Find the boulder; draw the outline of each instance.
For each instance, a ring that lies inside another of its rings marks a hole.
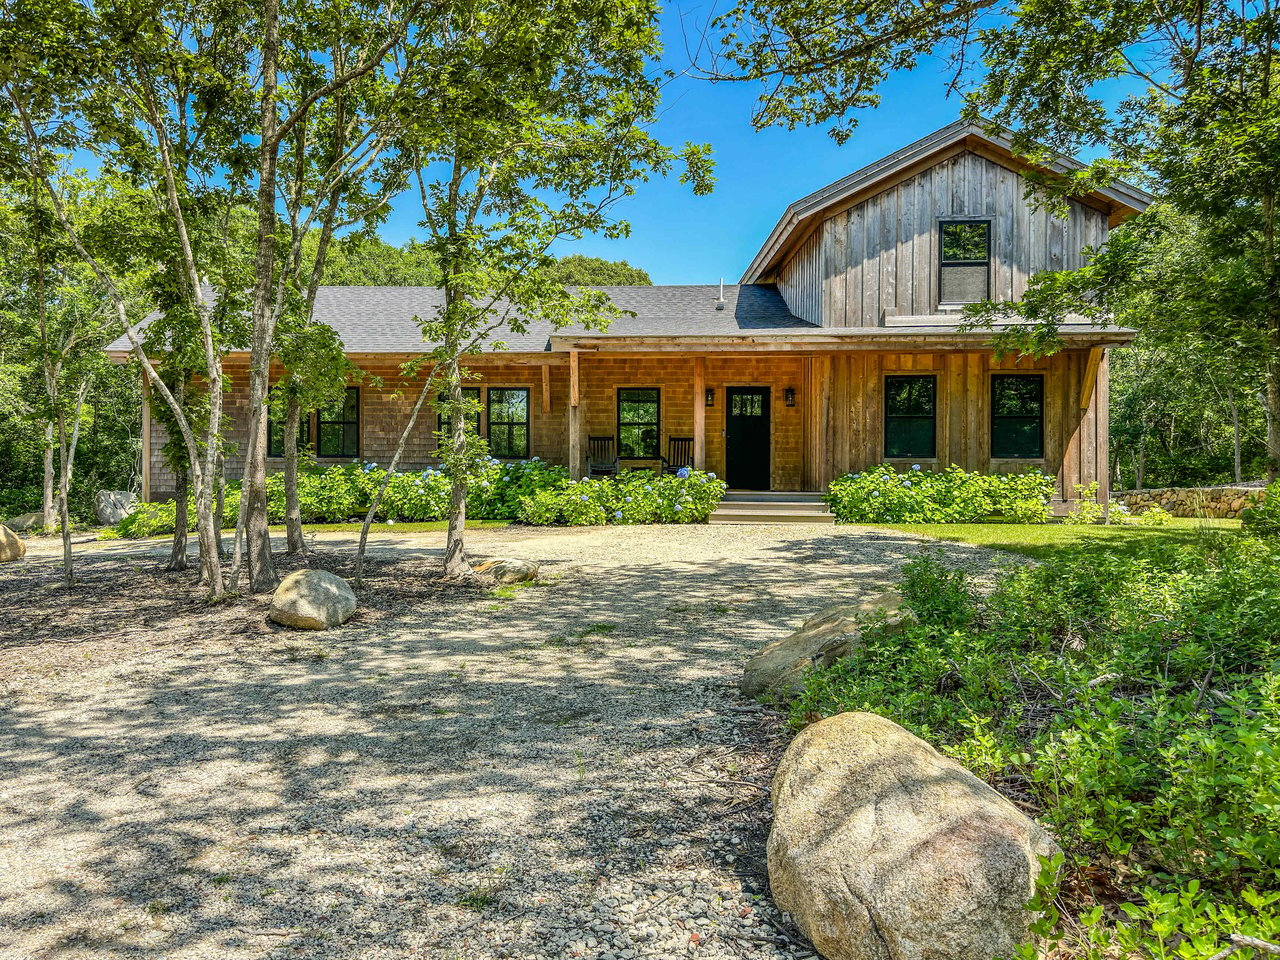
[[[290,574],[282,580],[272,599],[268,617],[274,621],[287,626],[306,629],[326,629],[343,623],[352,616],[357,606],[356,596],[344,579],[324,570],[304,569]]]
[[[839,605],[827,608],[803,622],[795,632],[766,646],[746,664],[740,686],[743,695],[752,698],[777,700],[790,698],[802,690],[804,673],[814,667],[828,666],[838,659],[849,656],[863,646],[862,626],[882,613],[889,624],[896,626],[910,620],[910,614],[901,609],[902,598],[894,589],[859,603]]]
[[[25,556],[26,550],[25,542],[19,537],[6,525],[0,523],[0,562],[6,562],[20,560]]]
[[[485,561],[476,568],[478,572],[487,573],[501,584],[508,584],[535,581],[540,570],[537,564],[526,560],[505,558]]]
[[[8,520],[6,524],[13,532],[27,532],[33,530],[40,530],[43,526],[43,512],[36,511],[19,515]]]
[[[113,526],[119,523],[137,508],[139,501],[136,495],[128,491],[114,491],[102,490],[97,493],[95,499],[95,514],[99,523],[108,526]]]
[[[1033,894],[1041,856],[1051,857],[1059,849],[1047,832],[974,775],[892,721],[867,713],[844,713],[809,726],[789,745],[771,787],[774,819],[766,850],[772,895],[827,960],[984,960],[1013,956],[1016,945],[1027,941],[1030,916],[1024,907]]]

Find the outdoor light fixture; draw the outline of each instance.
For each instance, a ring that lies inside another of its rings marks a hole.
[[[714,388],[707,388],[705,391],[705,407],[714,407],[715,392]]]
[[[794,407],[795,405],[796,394],[795,389],[791,387],[787,387],[784,391],[785,406],[790,407]]]

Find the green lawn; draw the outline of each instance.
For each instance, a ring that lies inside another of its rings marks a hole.
[[[1098,553],[1111,555],[1135,552],[1140,544],[1159,538],[1186,543],[1194,542],[1208,531],[1240,530],[1239,520],[1190,519],[1176,518],[1172,525],[1164,527],[1102,526],[1078,526],[1055,523],[1043,524],[886,524],[874,525],[948,541],[968,543],[1025,555],[1038,559],[1075,554],[1087,556]]]

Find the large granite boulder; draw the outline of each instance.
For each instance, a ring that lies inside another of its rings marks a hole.
[[[14,532],[28,532],[34,530],[40,530],[43,526],[43,514],[39,510],[19,515],[8,520],[5,524]]]
[[[501,584],[508,584],[535,581],[540,570],[537,564],[530,561],[510,558],[487,560],[476,568],[478,572],[487,573]]]
[[[911,621],[911,615],[902,608],[902,598],[894,589],[862,602],[829,607],[804,621],[796,631],[767,645],[746,664],[739,689],[746,697],[773,701],[790,699],[802,689],[804,674],[812,668],[828,666],[836,660],[853,654],[863,646],[862,629],[865,624],[882,619],[893,629]]]
[[[353,615],[357,606],[356,596],[344,579],[324,570],[304,569],[290,574],[282,580],[272,599],[269,616],[273,621],[291,627],[307,629],[327,629],[345,622]]]
[[[95,499],[95,514],[99,523],[108,526],[113,526],[119,523],[137,508],[139,501],[137,495],[128,491],[114,491],[102,490],[97,493]]]
[[[6,525],[0,523],[0,562],[6,562],[20,560],[25,556],[26,550],[25,542],[19,537]]]
[[[1030,917],[1024,906],[1033,894],[1040,856],[1052,856],[1058,849],[1048,833],[974,775],[898,725],[874,714],[846,713],[810,725],[789,746],[774,778],[772,792],[774,820],[766,850],[772,895],[827,960],[986,960],[1014,955],[1014,947],[1027,940]]]

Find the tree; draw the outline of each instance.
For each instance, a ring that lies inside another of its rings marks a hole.
[[[336,241],[331,245],[325,267],[323,281],[326,285],[343,286],[437,286],[439,282],[439,269],[424,245],[412,240],[397,248],[376,236],[358,233]],[[309,235],[307,244],[318,242]]]
[[[444,573],[451,578],[471,575],[464,545],[466,492],[480,442],[466,428],[465,357],[500,342],[502,330],[523,331],[531,321],[600,326],[615,312],[604,293],[567,285],[553,277],[552,243],[594,232],[613,237],[624,235],[628,225],[609,217],[615,203],[633,192],[635,182],[684,162],[682,177],[700,193],[710,189],[708,148],[688,145],[677,155],[645,131],[656,115],[662,78],[653,69],[659,46],[656,5],[646,0],[607,4],[503,0],[494,4],[464,0],[449,7],[433,31],[422,33],[407,56],[420,81],[406,91],[400,105],[415,121],[395,145],[411,162],[423,216],[424,244],[439,267],[444,305],[435,316],[419,317],[429,352],[414,369],[428,372],[388,475],[396,468],[406,439],[429,392],[439,383],[447,396],[443,407],[453,425],[443,458],[453,480]],[[365,533],[378,503],[376,498],[366,519]]]
[[[600,258],[575,254],[560,258],[550,269],[550,275],[558,282],[568,286],[580,285],[591,286],[644,286],[652,283],[648,273],[642,269],[633,267],[626,261],[611,261]]]

